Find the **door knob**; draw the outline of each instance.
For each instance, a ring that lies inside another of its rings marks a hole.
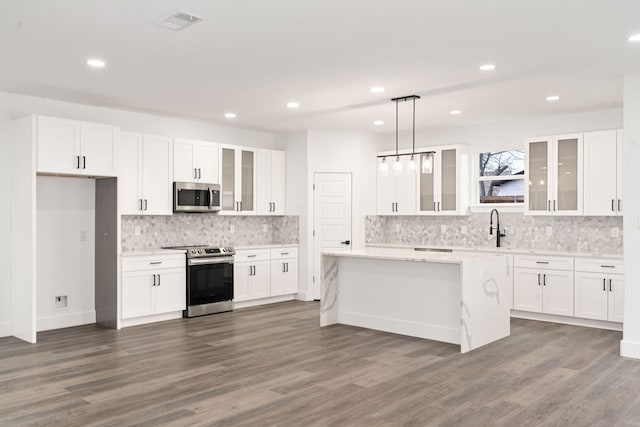
[[[348,240],[340,242],[341,244],[346,245],[350,245],[350,240]]]

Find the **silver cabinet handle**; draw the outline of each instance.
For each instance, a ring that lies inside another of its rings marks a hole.
[[[609,279],[609,292],[612,292],[612,279]]]
[[[247,255],[248,258],[253,258],[257,256],[256,254],[251,254],[253,255]]]
[[[433,205],[433,211],[435,212],[437,211],[436,207],[436,203],[434,200]]]
[[[82,156],[83,162],[83,169],[86,169],[86,156]]]
[[[158,279],[157,282],[157,286],[160,286],[161,284],[161,275],[159,274],[157,275]]]
[[[547,261],[536,261],[536,264],[544,264],[546,265],[550,263]]]
[[[80,156],[75,156],[76,158],[76,169],[80,169]]]
[[[606,291],[606,278],[604,278],[603,281],[603,291]]]
[[[615,199],[611,199],[611,210],[614,211],[615,211]]]
[[[546,274],[543,274],[543,286],[547,286],[546,279]]]
[[[553,211],[557,211],[556,206],[556,200],[553,200]]]
[[[213,206],[213,192],[211,188],[208,188],[209,196],[209,208],[211,209]]]
[[[243,209],[243,203],[241,200],[239,203],[240,209],[238,210],[242,211]]]
[[[286,264],[286,272],[289,272],[288,261]]]
[[[198,168],[198,179],[201,179],[201,170],[202,169]]]
[[[156,286],[156,274],[151,275],[153,276],[153,285],[151,286]]]
[[[395,212],[395,203],[392,202],[392,212]]]
[[[540,280],[541,276],[540,272],[537,276],[538,276],[538,286],[541,286]]]
[[[618,211],[622,211],[621,200],[622,199],[618,199],[617,205]]]
[[[287,255],[290,253],[288,252],[281,252],[281,255]]]
[[[551,211],[551,200],[548,200],[548,211]]]
[[[282,272],[286,272],[286,266],[284,262],[282,264],[283,268]]]
[[[615,266],[613,265],[601,265],[601,268],[615,268]]]
[[[440,204],[441,206],[441,202],[438,201],[437,203],[438,211],[441,211]]]
[[[140,206],[139,209],[140,210],[142,211],[143,209],[143,199],[139,199]]]
[[[193,178],[196,179],[197,179],[197,170],[195,167],[193,170]]]
[[[150,262],[150,265],[157,265],[162,264],[162,261],[157,261],[153,262]]]
[[[148,209],[148,199],[144,199],[144,211],[147,211]]]

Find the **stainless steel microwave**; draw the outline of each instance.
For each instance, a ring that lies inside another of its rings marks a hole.
[[[211,212],[217,212],[221,210],[220,199],[220,194],[221,188],[219,184],[189,183],[187,182],[174,182],[173,188],[174,190],[174,204],[173,211],[177,213],[182,212],[192,213]]]

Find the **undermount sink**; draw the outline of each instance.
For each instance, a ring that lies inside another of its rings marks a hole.
[[[416,248],[415,246],[414,251],[436,252],[452,253],[454,249],[440,248],[418,247],[417,247]]]

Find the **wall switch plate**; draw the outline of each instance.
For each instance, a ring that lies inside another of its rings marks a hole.
[[[466,235],[468,233],[467,226],[462,226],[461,229],[461,234]]]
[[[546,229],[546,236],[551,236],[553,235],[553,231],[551,226],[547,226]]]
[[[80,241],[87,241],[88,237],[88,232],[89,231],[83,230],[81,231],[80,232]]]
[[[620,236],[620,229],[617,227],[612,227],[610,231],[611,233],[611,237],[616,237],[616,238]]]
[[[55,299],[55,308],[58,309],[66,308],[68,305],[68,298],[65,294],[64,296],[56,296]]]
[[[235,231],[235,226],[232,224],[231,223],[229,230],[232,233],[236,232]]]
[[[141,227],[136,225],[135,227],[134,225],[134,235],[136,236],[140,236],[141,234]]]
[[[263,224],[263,230],[264,232],[268,232],[268,226],[267,224]]]
[[[441,233],[444,234],[447,232],[447,226],[445,225],[441,225]]]
[[[399,224],[395,224],[394,227],[394,231],[397,232],[395,233],[400,232],[400,226]]]

